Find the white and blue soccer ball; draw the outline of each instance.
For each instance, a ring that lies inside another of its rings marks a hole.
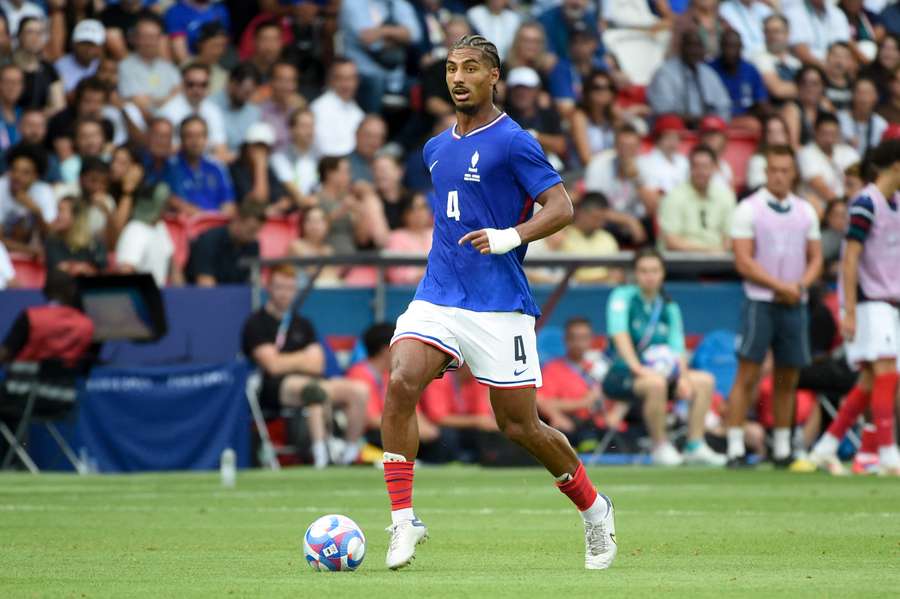
[[[678,357],[669,346],[662,344],[649,346],[642,354],[643,361],[646,365],[660,373],[670,383],[677,381],[680,375],[680,363]]]
[[[354,521],[345,516],[332,514],[320,517],[310,525],[304,536],[303,548],[305,557],[308,563],[313,569],[323,571],[353,571],[361,565],[365,556],[366,540],[362,530]]]

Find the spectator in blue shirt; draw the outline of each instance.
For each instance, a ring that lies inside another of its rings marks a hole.
[[[900,36],[900,3],[895,2],[885,7],[879,15],[880,23],[888,34],[895,36]]]
[[[579,22],[576,28],[571,32],[569,40],[569,58],[560,58],[548,77],[548,90],[553,98],[557,109],[564,118],[570,118],[574,111],[576,104],[582,100],[582,80],[587,77],[595,70],[607,70],[607,64],[596,55],[599,45],[599,41],[596,29],[587,27]]]
[[[196,115],[187,118],[181,123],[180,130],[182,149],[171,162],[166,173],[166,182],[172,190],[173,197],[171,202],[179,212],[187,216],[192,216],[200,212],[219,211],[230,214],[234,212],[235,196],[231,180],[225,169],[217,162],[205,157],[205,151],[207,144],[207,126],[204,120]]]
[[[340,28],[343,38],[345,56],[356,64],[360,77],[360,86],[356,98],[365,112],[380,112],[385,94],[397,97],[405,91],[406,81],[405,70],[411,47],[419,43],[422,34],[415,11],[407,0],[342,0],[339,18]]]
[[[178,0],[175,4],[171,5],[164,15],[165,29],[171,40],[174,62],[181,65],[196,52],[196,46],[202,26],[208,22],[218,21],[227,31],[230,27],[230,19],[228,10],[224,3],[213,0]]]
[[[584,28],[598,32],[599,23],[597,13],[588,4],[588,0],[563,0],[561,5],[548,9],[541,14],[538,19],[545,31],[547,38],[547,48],[559,57],[566,59],[570,58],[569,49],[570,37],[577,28]],[[596,52],[598,56],[602,56],[603,50],[602,45],[598,45]]]
[[[17,104],[24,90],[24,75],[21,69],[12,64],[0,68],[0,151],[4,152],[19,141],[18,123],[21,116],[22,110]]]
[[[154,117],[147,123],[146,146],[142,156],[142,165],[148,182],[154,184],[164,182],[168,174],[169,169],[174,158],[174,127],[171,122],[162,117]]]
[[[720,40],[720,56],[709,63],[716,72],[727,90],[731,101],[731,111],[733,116],[743,115],[753,108],[768,103],[768,93],[759,71],[750,63],[741,58],[742,48],[742,41],[740,36],[736,31],[729,29],[722,33]]]

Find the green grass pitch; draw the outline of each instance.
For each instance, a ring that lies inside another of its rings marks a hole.
[[[414,495],[417,512],[429,527],[430,537],[410,569],[389,573],[383,565],[389,519],[381,472],[368,468],[240,473],[236,490],[221,489],[216,473],[81,477],[66,475],[0,475],[0,597],[339,597],[411,599],[438,597],[650,597],[658,595],[690,597],[897,597],[900,589],[900,480],[799,475],[773,471],[735,472],[688,469],[590,468],[592,479],[616,501],[619,555],[611,571],[583,571],[583,537],[579,516],[539,469],[490,470],[465,467],[418,468]],[[320,573],[310,570],[302,556],[301,539],[308,524],[318,516],[334,512],[348,515],[362,525],[368,541],[366,562],[355,573]]]

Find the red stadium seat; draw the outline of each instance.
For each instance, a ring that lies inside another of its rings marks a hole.
[[[10,258],[15,271],[15,278],[19,285],[26,288],[42,288],[46,279],[46,269],[44,263],[39,260],[26,255],[11,253]]]
[[[195,215],[187,220],[187,235],[189,240],[193,240],[207,230],[227,224],[230,219],[227,215],[215,212],[206,212]]]
[[[636,105],[645,104],[647,103],[646,92],[646,87],[632,84],[620,90],[615,103],[622,108],[627,108]]]
[[[189,255],[189,243],[187,226],[184,220],[178,217],[166,217],[164,221],[174,246],[174,260],[176,265],[180,268],[184,268],[187,263]]]
[[[736,190],[742,190],[746,183],[747,165],[757,146],[757,141],[754,137],[737,135],[729,132],[729,140],[725,149],[723,158],[728,162],[732,169],[734,177],[733,185]]]
[[[260,254],[262,258],[281,258],[288,254],[291,243],[299,237],[299,215],[292,215],[285,217],[270,217],[263,226],[259,234]]]
[[[410,109],[416,112],[422,112],[424,105],[424,94],[422,86],[419,82],[411,86],[408,93]]]

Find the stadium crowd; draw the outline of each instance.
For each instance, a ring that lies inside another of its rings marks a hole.
[[[629,248],[661,268],[648,285],[661,294],[664,260],[647,248],[726,255],[732,251],[736,213],[742,199],[766,185],[770,148],[791,147],[798,173],[793,189],[820,221],[825,274],[809,294],[813,364],[800,371],[801,386],[839,399],[853,384],[853,375],[832,357],[838,321],[829,298],[848,218],[848,201],[865,184],[860,159],[884,139],[900,138],[900,3],[895,0],[554,0],[477,2],[421,0],[44,0],[0,0],[0,288],[31,285],[48,270],[83,276],[103,272],[150,272],[160,286],[238,284],[250,281],[242,257],[329,256],[379,249],[428,254],[433,210],[429,173],[420,155],[424,141],[455,122],[442,62],[454,40],[474,31],[495,42],[503,64],[495,101],[540,143],[554,167],[562,174],[576,207],[574,224],[531,248],[540,256],[607,255]],[[542,416],[586,448],[601,441],[603,431],[626,431],[628,421],[642,421],[650,433],[654,460],[665,465],[689,461],[725,463],[703,440],[709,433],[724,435],[723,406],[710,375],[685,368],[671,394],[687,401],[684,457],[667,441],[666,381],[623,381],[613,361],[609,374],[597,371],[598,333],[608,336],[620,356],[629,356],[619,343],[630,327],[610,300],[607,331],[591,331],[588,319],[573,319],[565,327],[565,357],[545,365]],[[348,449],[331,460],[352,462],[359,439],[376,436],[390,326],[377,325],[363,335],[367,359],[327,385],[309,386],[308,373],[320,372],[323,358],[311,323],[295,318],[286,341],[280,327],[297,273],[287,266],[271,272],[269,305],[247,322],[244,349],[267,373],[262,396],[269,407],[340,404],[347,414]],[[463,372],[438,380],[423,400],[420,427],[424,460],[444,461],[473,451],[472,436],[452,431],[494,428],[486,393]],[[771,427],[771,366],[763,365],[758,417],[745,425],[748,445],[765,454],[763,427]],[[320,285],[373,285],[375,272],[359,267],[322,271]],[[316,464],[325,465],[326,409],[306,409]],[[621,268],[580,268],[575,283],[625,283]],[[799,402],[808,447],[819,431],[816,401]],[[414,285],[424,273],[420,268],[390,268],[388,282]],[[670,313],[671,346],[685,352],[684,331],[676,305]],[[553,282],[563,276],[552,269],[529,269],[533,282]],[[643,401],[634,411],[621,388],[627,383]]]

